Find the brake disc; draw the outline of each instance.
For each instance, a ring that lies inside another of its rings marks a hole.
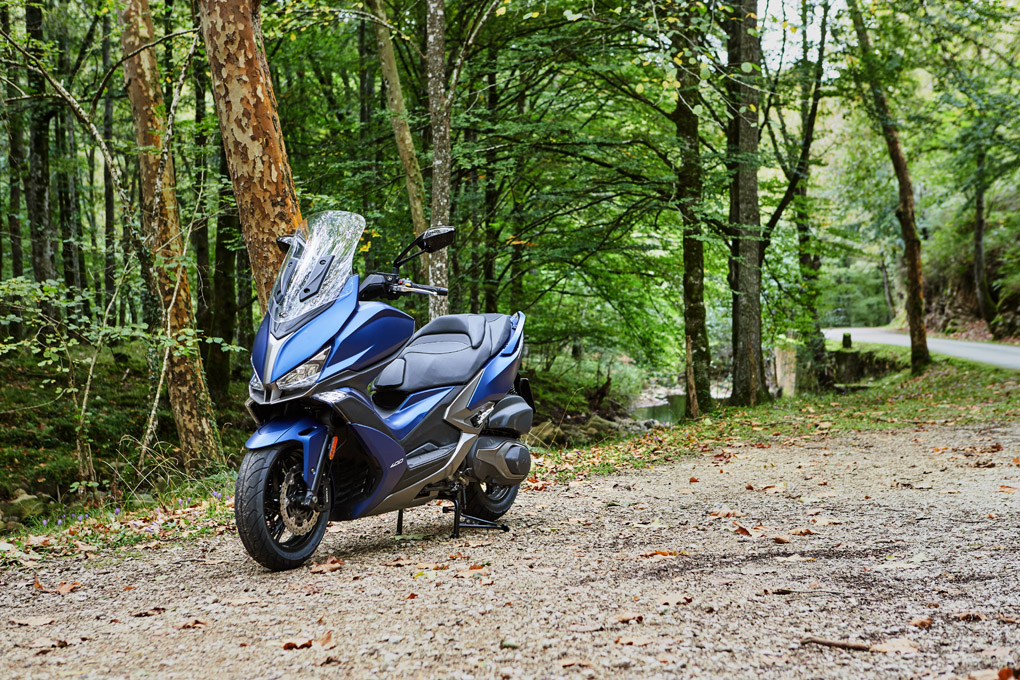
[[[304,482],[299,478],[297,470],[295,467],[288,472],[280,489],[280,513],[285,526],[294,536],[301,536],[311,531],[318,521],[319,511],[299,503],[296,498],[303,497]]]

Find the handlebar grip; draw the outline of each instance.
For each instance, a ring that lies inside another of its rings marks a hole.
[[[441,296],[448,296],[448,288],[438,287],[415,283],[407,280],[402,280],[401,284],[410,288],[431,292]]]

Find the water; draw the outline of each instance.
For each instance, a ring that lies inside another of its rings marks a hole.
[[[671,394],[666,397],[667,403],[653,406],[640,407],[635,409],[631,412],[631,416],[636,420],[641,421],[649,419],[653,419],[667,425],[675,424],[683,419],[686,402],[686,397],[682,394]]]

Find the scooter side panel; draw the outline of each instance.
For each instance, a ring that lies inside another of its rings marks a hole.
[[[392,433],[399,439],[403,439],[406,435],[425,419],[428,413],[454,388],[450,387],[440,387],[410,395],[400,407],[391,415],[383,418]]]
[[[352,423],[350,427],[367,453],[375,459],[381,468],[381,479],[369,496],[353,505],[353,519],[358,518],[366,514],[388,496],[404,474],[407,467],[404,450],[401,445],[384,433],[366,426]]]
[[[395,352],[404,345],[414,332],[414,321],[411,317],[388,305],[378,302],[359,302],[354,312],[334,342],[334,348],[320,377],[320,382],[343,371],[358,371]]]
[[[518,313],[519,319],[504,349],[487,363],[480,380],[468,404],[468,408],[474,408],[488,401],[497,401],[505,396],[513,386],[515,378],[519,370],[523,347],[523,331],[525,318],[523,314]]]
[[[285,417],[270,420],[253,433],[245,443],[245,447],[251,450],[263,448],[290,441],[301,443],[304,462],[303,471],[306,484],[310,485],[312,481],[311,471],[317,462],[326,439],[327,427],[309,416]]]

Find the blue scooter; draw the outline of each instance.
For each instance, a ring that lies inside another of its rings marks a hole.
[[[530,452],[520,439],[532,427],[534,403],[528,381],[519,377],[525,315],[461,314],[438,317],[414,333],[414,319],[384,302],[408,295],[446,295],[448,290],[414,283],[399,275],[399,269],[424,253],[438,251],[454,242],[454,228],[433,228],[420,235],[395,259],[392,272],[369,274],[363,281],[351,269],[366,222],[360,215],[332,210],[309,217],[306,232],[283,237],[278,242],[287,254],[272,291],[269,307],[255,338],[247,409],[260,428],[249,438],[235,486],[236,527],[244,547],[255,560],[273,571],[298,567],[314,553],[329,523],[397,511],[397,533],[402,531],[403,510],[442,498],[453,502],[455,538],[462,527],[509,529],[496,521],[509,510],[530,470]]]

